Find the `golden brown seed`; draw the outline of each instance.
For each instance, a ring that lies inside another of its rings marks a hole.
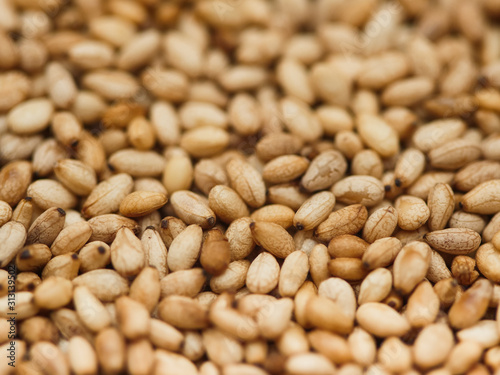
[[[276,185],[269,187],[268,194],[268,198],[270,203],[279,204],[287,206],[294,210],[298,210],[303,203],[309,198],[309,194],[302,192],[298,184],[294,183],[288,184]]]
[[[396,185],[400,187],[407,187],[413,184],[421,175],[424,170],[426,161],[425,156],[421,151],[417,149],[409,148],[404,151],[399,157],[395,167],[394,175]]]
[[[481,242],[481,236],[476,232],[470,229],[464,228],[450,228],[428,233],[423,238],[436,250],[445,252],[450,254],[463,255],[467,254],[478,249]]]
[[[69,253],[54,257],[48,262],[42,271],[42,279],[52,276],[60,276],[71,280],[75,278],[78,274],[80,263],[77,253]]]
[[[489,180],[491,181],[484,182],[478,185],[462,197],[461,206],[465,212],[481,214],[492,214],[497,213],[500,209],[500,202],[498,199],[498,194],[500,187],[500,180]]]
[[[454,258],[452,263],[451,270],[454,277],[459,284],[467,286],[473,284],[479,276],[479,273],[475,269],[476,263],[474,259],[470,257],[463,255],[459,255]]]
[[[92,229],[92,235],[88,241],[102,241],[109,244],[113,241],[119,229],[123,227],[127,228],[131,230],[135,233],[139,233],[139,226],[136,221],[119,215],[113,214],[107,214],[103,215],[97,216],[88,221]]]
[[[203,287],[206,281],[206,275],[202,268],[194,268],[187,270],[180,270],[169,274],[161,279],[161,295],[163,296],[174,295],[179,295],[191,297],[195,297]]]
[[[200,226],[194,224],[189,226],[184,230],[173,240],[168,252],[167,260],[170,270],[175,271],[185,269],[190,269],[198,259],[202,242],[202,230]]]
[[[73,294],[73,286],[70,280],[59,277],[49,277],[40,284],[38,285],[33,294],[34,302],[39,308],[51,310],[57,309],[64,306],[70,302]]]
[[[39,216],[32,224],[28,232],[27,240],[27,244],[38,243],[42,243],[50,246],[62,230],[63,228],[66,214],[64,210],[60,208],[53,207],[48,209]]]
[[[406,312],[406,317],[412,327],[424,327],[434,322],[439,312],[440,306],[440,301],[438,296],[429,282],[425,280],[418,285],[410,296],[408,300]]]
[[[59,342],[59,332],[57,326],[49,319],[44,317],[36,316],[31,318],[27,319],[20,323],[19,328],[19,334],[20,338],[26,341],[30,344],[33,344],[39,341],[47,341],[55,343]],[[10,325],[6,319],[1,322],[7,323],[7,325],[4,337],[6,338],[2,341],[8,341],[8,331]]]
[[[46,179],[38,180],[30,184],[27,190],[27,195],[31,197],[36,205],[42,209],[46,210],[52,207],[60,207],[63,209],[74,208],[77,202],[76,197],[60,183],[54,180]]]
[[[377,240],[372,244],[367,247],[362,257],[363,264],[366,269],[371,270],[381,267],[386,267],[392,264],[401,250],[402,248],[402,244],[400,240],[394,237],[388,237]]]
[[[111,260],[110,255],[110,247],[105,243],[101,241],[93,241],[82,247],[79,253],[79,258],[81,262],[80,269],[83,273],[91,271],[96,269],[105,268],[109,264]]]
[[[119,206],[120,213],[125,216],[130,217],[139,217],[144,216],[152,212],[157,210],[162,207],[167,203],[168,199],[166,195],[162,193],[153,192],[145,191],[136,191],[127,195],[121,202]]]
[[[255,246],[249,224],[253,221],[249,218],[242,218],[236,220],[230,224],[225,234],[228,240],[230,248],[231,254],[231,260],[237,260],[242,259],[249,255]]]
[[[359,305],[370,302],[380,302],[386,298],[390,292],[392,287],[392,273],[385,268],[377,268],[368,274],[362,281],[358,297],[358,301]]]
[[[347,168],[347,164],[343,156],[340,152],[333,150],[326,151],[314,158],[301,180],[301,185],[309,192],[321,190],[328,188],[343,177]]]
[[[257,256],[251,264],[246,275],[246,285],[251,292],[265,294],[269,292],[277,286],[280,273],[280,267],[275,257],[271,253],[263,252]]]
[[[150,326],[150,318],[149,313],[145,306],[139,302],[127,296],[121,296],[116,301],[116,311],[118,324],[121,331],[127,339],[134,340],[145,337],[149,334]]]
[[[361,258],[363,254],[369,245],[367,242],[354,235],[346,234],[335,237],[329,242],[328,249],[330,256],[334,258],[338,257],[342,257]]]
[[[285,127],[293,134],[296,135],[306,142],[313,142],[321,137],[323,130],[318,120],[314,115],[310,108],[306,103],[299,99],[285,96],[284,98],[280,100],[279,106]]]
[[[363,114],[358,117],[357,125],[359,133],[364,142],[383,157],[389,157],[398,153],[399,149],[399,139],[397,133],[382,119],[376,116],[367,114]]]
[[[160,288],[161,290],[159,274],[157,269],[153,267],[145,267],[137,276],[131,284],[129,296],[133,299],[141,303],[151,312],[158,303],[160,296]]]
[[[384,196],[384,186],[379,180],[371,176],[350,176],[345,178],[344,178],[338,182],[333,186],[332,191],[338,201],[347,204],[361,204],[368,207],[373,206],[381,202]]]
[[[398,254],[394,262],[393,273],[394,282],[393,282],[395,289],[403,294],[409,294],[420,281],[422,281],[425,277],[429,268],[431,255],[431,249],[426,243],[415,241],[404,246]]]
[[[41,270],[47,263],[51,259],[52,255],[50,250],[47,245],[41,244],[33,244],[25,247],[21,249],[18,253],[16,257],[16,267],[21,271],[30,271],[37,272]]]
[[[231,259],[231,251],[229,242],[224,236],[219,229],[212,229],[207,234],[202,245],[200,256],[200,262],[204,270],[213,275],[221,275],[227,268]]]
[[[48,127],[51,118],[54,110],[53,104],[49,99],[43,98],[37,98],[28,100],[17,105],[8,112],[7,121],[9,128],[13,133],[23,135],[37,133],[42,131]]]
[[[312,249],[309,258],[309,265],[311,277],[315,285],[319,286],[322,282],[330,277],[330,272],[328,268],[328,264],[330,257],[328,253],[328,249],[322,244],[316,244]]]
[[[351,169],[353,175],[368,175],[380,179],[383,173],[383,166],[382,161],[380,157],[375,151],[371,150],[362,150],[357,153],[352,160]]]
[[[229,181],[226,173],[223,167],[212,160],[208,159],[202,159],[195,165],[194,170],[194,181],[196,186],[206,195],[208,195],[212,188],[217,185],[228,185]]]
[[[356,258],[337,258],[329,261],[328,268],[332,276],[339,277],[346,280],[353,281],[362,280],[367,274],[367,270],[364,268],[363,263],[360,259]]]
[[[279,258],[285,258],[295,250],[295,244],[291,236],[284,228],[277,224],[265,222],[253,222],[249,225],[254,241],[275,256]]]
[[[26,229],[21,223],[12,221],[3,225],[0,229],[0,240],[2,244],[0,255],[0,267],[6,267],[10,262],[21,250],[27,238]]]
[[[479,146],[472,141],[461,139],[454,139],[442,145],[432,149],[429,153],[430,164],[435,168],[451,170],[457,169],[477,159],[481,156],[481,150]]]
[[[370,333],[379,337],[400,336],[405,334],[410,328],[410,326],[406,318],[397,313],[394,309],[382,303],[368,302],[359,307],[356,313],[356,319],[361,326],[363,328]]]
[[[249,216],[249,211],[243,199],[239,196],[237,192],[227,186],[221,185],[215,185],[210,191],[208,196],[209,202],[209,206],[215,213],[219,219],[228,224],[232,223],[233,221],[242,217]]]
[[[454,346],[446,362],[446,367],[454,374],[464,373],[468,371],[472,366],[478,362],[482,355],[483,349],[478,343],[471,341],[463,341]]]
[[[429,325],[422,330],[415,341],[413,351],[415,362],[419,367],[426,369],[442,364],[446,360],[454,345],[454,340],[452,331],[447,325],[440,323]]]
[[[98,361],[101,368],[108,373],[119,373],[124,370],[126,359],[126,343],[123,335],[117,328],[111,327],[105,329],[98,333],[95,339],[95,345]]]
[[[116,271],[125,277],[132,276],[138,274],[144,265],[145,259],[145,255],[140,241],[130,229],[126,228],[123,228],[117,231],[116,237],[113,241],[110,248],[111,258],[111,262]]]
[[[176,191],[183,190],[189,190],[191,186],[194,176],[193,166],[190,158],[184,150],[176,148],[168,150],[165,154],[167,157],[163,174],[162,183],[170,194]]]
[[[214,156],[224,150],[229,145],[229,135],[225,130],[214,126],[202,126],[187,131],[182,135],[180,143],[181,147],[187,151],[191,155],[198,158]]]
[[[55,256],[71,252],[76,252],[81,249],[91,236],[92,234],[92,229],[90,225],[84,221],[80,221],[69,225],[63,229],[59,233],[52,244],[51,249],[52,254]]]
[[[69,341],[68,355],[69,357],[70,366],[73,372],[78,375],[84,375],[94,373],[96,373],[98,369],[97,356],[95,351],[91,344],[87,340],[80,336],[73,336]]]
[[[306,254],[301,251],[293,251],[285,260],[281,268],[279,282],[279,291],[281,296],[286,297],[293,297],[306,279],[309,269],[309,260]]]
[[[133,185],[133,181],[129,174],[120,173],[98,184],[92,191],[86,200],[82,208],[82,213],[85,217],[89,218],[118,211],[120,204],[128,194],[132,191]]]
[[[235,310],[221,307],[223,308],[211,308],[209,315],[211,321],[216,327],[235,338],[240,340],[247,341],[257,340],[259,333],[259,329],[254,319]]]
[[[216,221],[215,213],[210,208],[208,202],[202,197],[190,191],[183,190],[181,191],[174,192],[170,198],[170,202],[176,214],[187,224],[197,224],[205,229],[213,227]]]
[[[303,142],[298,136],[286,133],[281,132],[275,133],[268,134],[261,138],[256,146],[256,151],[257,155],[262,161],[266,162],[283,155],[288,155],[298,153],[302,146]]]
[[[461,191],[468,192],[478,185],[484,182],[500,178],[500,163],[488,160],[481,161],[477,161],[469,164],[461,169],[455,174],[454,181],[454,186]]]
[[[27,189],[31,182],[32,167],[31,163],[24,161],[14,161],[5,165],[0,171],[0,199],[6,202],[12,206],[15,206],[26,194]]]
[[[235,260],[230,263],[225,271],[221,275],[212,277],[210,281],[210,287],[213,292],[217,293],[221,293],[225,291],[231,292],[235,292],[241,288],[245,285],[247,273],[250,265],[250,262],[247,260]]]
[[[449,318],[451,326],[458,329],[467,328],[471,326],[479,320],[485,313],[492,295],[493,290],[491,282],[485,279],[478,279],[468,290],[463,293],[461,297],[456,300],[449,311]]]
[[[372,243],[377,240],[382,238],[391,236],[397,226],[398,218],[398,213],[395,208],[391,206],[386,206],[388,207],[381,208],[372,213],[368,218],[364,226],[362,236],[365,241]]]
[[[100,172],[104,169],[106,162],[106,154],[103,145],[94,137],[89,133],[84,131],[81,133],[81,137],[77,147],[77,158],[84,163],[88,165],[94,169],[96,173]]]
[[[295,213],[291,208],[283,205],[277,204],[271,204],[262,207],[254,211],[250,216],[251,220],[262,222],[269,222],[277,224],[281,226],[286,229],[292,226],[293,220]]]
[[[477,250],[475,259],[477,263],[477,267],[480,272],[489,280],[496,283],[500,281],[500,275],[498,272],[498,266],[500,259],[500,254],[497,248],[491,243],[486,243],[482,245]]]
[[[16,207],[12,213],[12,218],[11,216],[12,221],[16,221],[19,222],[25,226],[26,230],[28,230],[30,226],[33,212],[33,206],[32,199],[29,197],[23,199],[18,203]]]
[[[45,372],[57,375],[69,374],[70,372],[69,365],[64,354],[59,347],[52,343],[43,341],[34,344],[30,349],[30,356],[37,367],[44,369]]]
[[[249,206],[256,208],[262,206],[265,202],[265,186],[261,174],[249,163],[234,157],[227,165],[226,169],[232,186]]]
[[[96,186],[97,182],[95,171],[89,166],[80,161],[71,159],[63,159],[58,161],[54,168],[54,172],[56,176],[69,190],[78,195],[84,196],[89,195]]]
[[[265,165],[262,172],[262,176],[264,180],[272,184],[286,183],[300,177],[307,169],[309,165],[308,159],[297,155],[283,155],[272,160]]]
[[[426,223],[430,215],[430,211],[426,203],[422,199],[415,197],[407,195],[403,195],[398,198],[395,203],[395,207],[398,213],[398,224],[401,229],[406,230],[415,230],[419,228]]]
[[[347,334],[351,332],[353,328],[353,319],[349,318],[343,311],[341,307],[337,303],[326,297],[318,296],[312,296],[307,302],[305,308],[305,317],[310,324],[318,328],[341,334]]]
[[[177,328],[186,329],[202,329],[208,327],[208,312],[201,304],[192,298],[181,296],[168,296],[162,300],[158,306],[158,314],[161,319],[167,323]]]
[[[354,234],[361,230],[367,219],[368,214],[365,206],[358,204],[350,205],[337,211],[332,212],[327,219],[318,226],[315,231],[315,235],[322,241],[328,241],[337,236],[345,234]]]

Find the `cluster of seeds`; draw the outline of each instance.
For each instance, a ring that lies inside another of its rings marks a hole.
[[[500,373],[500,51],[500,0],[175,0],[0,0],[0,370],[0,374],[45,375],[131,374],[136,375],[301,375],[422,374],[443,375]]]

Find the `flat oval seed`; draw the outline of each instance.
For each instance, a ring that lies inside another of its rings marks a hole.
[[[265,203],[266,197],[266,188],[261,174],[249,163],[238,158],[234,158],[225,166],[232,186],[249,206],[256,208],[261,206]]]
[[[386,206],[388,207],[381,208],[372,213],[368,218],[364,226],[362,234],[363,239],[368,242],[372,243],[377,240],[382,238],[391,236],[397,226],[398,218],[398,214],[396,209],[391,206]]]
[[[9,112],[7,116],[7,122],[10,130],[14,133],[23,135],[28,134],[32,134],[40,132],[47,128],[53,113],[54,109],[52,102],[45,98],[36,98],[20,103],[11,110]]]
[[[413,196],[403,195],[398,198],[395,203],[395,207],[398,213],[398,224],[401,229],[410,231],[418,229],[426,223],[430,215],[430,211],[424,200]]]
[[[277,286],[280,272],[280,268],[276,259],[271,253],[263,252],[257,256],[251,264],[246,276],[246,285],[251,292],[264,294],[268,293]]]
[[[374,206],[382,201],[385,193],[384,187],[381,181],[371,176],[349,176],[339,181],[333,186],[332,191],[338,201],[347,204],[361,204],[368,207]]]
[[[208,196],[209,200],[209,206],[215,213],[219,219],[228,224],[230,224],[234,221],[240,218],[249,216],[249,212],[245,203],[237,192],[227,186],[221,185],[217,185],[212,188]]]
[[[326,220],[324,221],[316,228],[315,233],[319,240],[324,241],[328,241],[337,236],[347,234],[355,234],[361,230],[367,219],[368,213],[366,207],[358,204],[348,206],[337,211],[332,212]]]
[[[426,326],[420,333],[415,341],[413,351],[415,362],[420,368],[427,369],[442,364],[446,360],[454,345],[454,340],[453,333],[447,325],[440,323],[439,323]]]
[[[216,219],[215,213],[210,208],[208,202],[199,195],[187,190],[175,191],[170,198],[170,202],[174,210],[178,217],[188,224],[196,224],[206,229],[213,227],[215,225]]]
[[[309,165],[308,159],[297,155],[285,155],[276,158],[267,163],[264,167],[262,174],[264,180],[272,184],[286,183],[300,177],[307,169]]]
[[[356,313],[356,319],[361,326],[370,333],[378,337],[401,336],[408,332],[410,330],[410,326],[406,318],[390,307],[382,303],[371,302],[363,304],[359,307]]]
[[[424,236],[425,239],[434,249],[451,254],[460,255],[468,254],[478,249],[481,242],[481,236],[473,230],[465,228],[450,228],[428,233]]]
[[[432,231],[444,229],[450,218],[453,213],[455,204],[453,191],[448,184],[439,183],[434,186],[429,194],[428,200],[427,202],[429,207],[430,213],[428,224],[429,229]]]
[[[166,194],[156,192],[144,191],[136,191],[127,195],[121,202],[119,206],[119,210],[122,215],[129,217],[139,217],[144,216],[163,207],[168,201]]]
[[[347,168],[347,164],[343,155],[339,152],[335,150],[329,150],[322,153],[315,158],[313,160],[301,180],[301,184],[309,192],[321,190],[328,188],[343,177]]]
[[[293,297],[305,280],[309,271],[309,260],[306,254],[301,251],[294,251],[284,261],[280,271],[279,288],[280,295],[284,297]]]
[[[494,214],[500,211],[500,180],[492,180],[480,184],[463,196],[460,204],[464,211],[472,213],[483,214]]]
[[[46,179],[34,181],[28,188],[27,191],[28,196],[32,197],[34,203],[43,210],[46,210],[52,207],[59,207],[63,209],[67,209],[75,207],[77,203],[76,197],[58,181]]]
[[[491,243],[486,243],[481,245],[477,251],[475,259],[477,263],[477,267],[481,274],[485,276],[489,280],[495,283],[500,283],[500,253],[498,249]]]
[[[320,192],[312,196],[302,204],[295,214],[293,221],[295,227],[299,230],[311,230],[325,220],[332,211],[335,204],[335,195],[329,192],[326,191]]]
[[[382,119],[380,117],[368,114],[363,114],[357,117],[357,128],[360,135],[364,142],[371,148],[381,155],[381,157],[391,157],[399,152],[399,137],[395,130]]]
[[[493,292],[493,288],[491,282],[485,279],[479,279],[455,301],[449,311],[449,320],[452,327],[459,329],[467,328],[471,326],[481,319],[487,310]]]
[[[275,256],[279,258],[285,258],[295,250],[295,244],[291,235],[281,226],[275,223],[261,222],[253,222],[249,224],[255,242]]]

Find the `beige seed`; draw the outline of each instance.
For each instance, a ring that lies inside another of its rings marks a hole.
[[[301,180],[302,187],[311,192],[328,188],[343,177],[347,168],[347,164],[342,154],[334,150],[330,150],[322,153],[315,158],[313,160]]]
[[[412,362],[412,356],[411,349],[397,337],[388,337],[381,345],[376,357],[385,370],[396,372],[403,372],[411,369]]]
[[[63,108],[69,108],[74,101],[78,90],[72,75],[63,65],[57,62],[50,62],[45,69],[45,75],[47,82],[49,96],[56,107]]]
[[[355,362],[363,366],[368,366],[374,363],[377,351],[376,343],[374,338],[360,327],[356,327],[353,331],[348,338],[348,344],[351,350],[352,355]]]
[[[413,353],[416,365],[424,369],[430,368],[442,364],[446,360],[454,345],[454,341],[453,334],[449,327],[444,324],[438,323],[427,326],[423,329],[418,336],[414,344]]]
[[[255,243],[250,228],[251,219],[247,217],[243,217],[232,222],[227,229],[225,234],[228,240],[230,248],[231,254],[231,260],[237,260],[242,259],[249,255],[255,247]]]
[[[120,228],[124,227],[128,228],[136,233],[139,233],[139,227],[137,223],[133,220],[119,215],[113,214],[108,214],[104,215],[97,216],[89,220],[88,222],[92,229],[92,235],[88,241],[102,241],[109,244],[113,241],[115,237],[117,232]]]
[[[294,210],[298,210],[303,203],[309,198],[309,194],[302,192],[298,184],[296,183],[286,184],[276,185],[269,187],[268,192],[268,198],[270,203],[279,204],[287,206]]]
[[[37,133],[47,128],[51,119],[54,110],[52,102],[45,98],[36,98],[20,103],[10,110],[7,116],[7,121],[9,128],[13,133],[23,135]]]
[[[171,193],[182,190],[189,190],[191,186],[194,176],[193,167],[190,158],[185,151],[177,148],[174,148],[165,153],[167,157],[163,174],[162,182],[167,191],[171,194]]]
[[[208,159],[202,159],[195,165],[194,170],[194,180],[195,184],[204,194],[208,196],[212,188],[217,185],[228,185],[229,181],[226,173],[223,167],[218,164],[212,160]]]
[[[121,331],[127,339],[134,340],[145,337],[149,334],[150,326],[150,318],[149,313],[145,306],[139,302],[127,296],[121,296],[116,301],[116,311],[118,324]]]
[[[365,223],[368,215],[366,207],[359,204],[354,204],[333,212],[329,216],[329,217],[318,226],[315,231],[316,236],[322,241],[328,241],[337,236],[345,234],[354,234],[361,230]]]
[[[81,321],[86,327],[94,332],[98,332],[108,327],[111,323],[111,316],[105,307],[89,289],[84,286],[78,286],[74,288],[73,297],[73,302],[75,306],[75,309]]]
[[[410,106],[417,103],[431,94],[434,90],[434,83],[432,79],[425,77],[413,77],[395,82],[389,85],[382,93],[382,102],[388,106]]]
[[[101,70],[91,71],[83,76],[82,81],[82,85],[86,88],[91,90],[97,93],[106,99],[111,100],[124,99],[133,97],[135,95],[139,88],[137,80],[127,72],[115,70],[107,70],[103,69]]]
[[[184,338],[183,334],[172,326],[158,319],[153,319],[153,317],[150,321],[150,327],[149,338],[154,345],[160,348],[171,351],[179,351],[183,342]]]
[[[217,185],[211,189],[208,197],[209,199],[209,206],[222,221],[229,224],[238,219],[244,217],[249,216],[249,212],[245,203],[235,190],[223,185]]]
[[[212,126],[201,126],[183,133],[180,143],[181,147],[187,151],[191,155],[198,158],[214,156],[224,150],[229,145],[229,135],[225,130]]]
[[[286,297],[293,297],[306,279],[309,269],[309,260],[306,254],[301,251],[293,251],[285,260],[281,268],[279,282],[279,291],[281,296]]]
[[[404,316],[402,316],[390,307],[382,303],[368,302],[359,307],[356,313],[356,319],[362,328],[363,328],[370,333],[378,337],[401,336],[405,334],[410,329],[410,325]]]
[[[82,247],[79,253],[79,258],[81,262],[80,269],[83,273],[91,271],[97,269],[104,268],[111,262],[110,255],[110,250],[109,246],[105,243],[101,241],[94,241],[89,243]]]
[[[33,294],[34,302],[39,308],[51,310],[63,307],[71,301],[73,293],[73,286],[70,280],[59,277],[49,277],[43,281],[40,285],[38,285]]]
[[[26,240],[27,244],[38,243],[42,243],[50,246],[62,230],[64,226],[66,212],[60,208],[52,207],[43,212],[32,224],[29,229]]]
[[[173,295],[179,295],[191,297],[195,297],[201,290],[206,282],[206,278],[202,268],[193,268],[188,270],[180,270],[169,274],[161,279],[161,293],[162,297]]]
[[[250,95],[244,93],[240,93],[235,95],[228,105],[228,111],[229,121],[237,133],[245,136],[254,134],[258,132],[262,126],[262,113],[257,101]]]
[[[81,336],[73,336],[69,341],[68,356],[71,369],[76,375],[85,375],[97,372],[98,368],[97,358],[96,353],[94,349],[90,343]]]
[[[277,286],[280,273],[280,267],[275,257],[271,254],[266,252],[261,252],[251,264],[246,275],[246,285],[251,292],[265,294],[269,292]]]
[[[156,142],[156,136],[155,131],[153,127],[148,120],[143,117],[137,117],[132,120],[127,129],[127,138],[133,147],[139,150],[148,150],[152,148]]]
[[[126,173],[133,177],[154,177],[159,175],[163,172],[165,165],[165,161],[164,157],[153,151],[143,151],[132,149],[122,149],[112,154],[108,160],[109,165],[116,171],[120,173]]]
[[[140,241],[130,229],[126,228],[121,228],[117,233],[115,238],[112,243],[110,248],[111,258],[111,262],[116,271],[125,277],[132,276],[138,274],[144,265],[145,259],[145,255]]]
[[[398,153],[399,149],[399,139],[397,133],[382,119],[372,115],[366,114],[362,114],[357,121],[357,127],[360,135],[364,142],[383,157],[389,157]]]
[[[326,297],[335,302],[349,319],[353,320],[355,315],[356,306],[357,306],[355,297],[354,292],[350,284],[346,280],[339,278],[331,277],[321,283],[318,289],[318,295]]]
[[[363,254],[369,245],[367,242],[356,236],[347,234],[335,237],[329,242],[328,249],[330,256],[334,258],[338,257],[342,257],[361,258]]]
[[[350,77],[332,63],[319,63],[313,65],[310,75],[311,82],[316,95],[330,104],[342,106],[347,106],[352,90],[352,81]]]
[[[121,214],[128,217],[137,217],[144,216],[159,209],[166,204],[168,199],[166,195],[162,193],[151,192],[147,191],[136,191],[125,196],[119,205],[119,209]]]
[[[36,205],[42,209],[46,210],[52,207],[61,207],[62,209],[66,209],[75,207],[77,202],[76,197],[60,183],[54,180],[46,179],[41,179],[30,184],[27,190],[27,195],[31,197]]]
[[[54,257],[48,262],[42,271],[42,279],[52,276],[58,276],[66,278],[71,280],[75,278],[78,274],[80,263],[79,256],[75,253],[69,253]]]
[[[408,148],[399,157],[395,167],[395,182],[397,186],[403,187],[407,187],[413,184],[421,175],[424,170],[426,161],[425,156],[420,150],[412,148]]]
[[[98,173],[104,169],[106,161],[106,154],[103,145],[95,138],[89,133],[82,131],[80,140],[77,147],[77,158],[85,164],[89,165],[93,169]]]
[[[170,201],[175,212],[186,224],[196,224],[206,229],[214,226],[216,221],[215,213],[210,208],[208,202],[202,197],[190,191],[184,190],[173,193],[170,198]]]
[[[467,372],[472,366],[478,362],[481,357],[483,350],[480,345],[472,341],[463,341],[454,346],[446,362],[446,367],[450,370],[452,374],[456,374],[463,373]]]
[[[118,373],[124,370],[126,358],[126,343],[122,333],[116,328],[107,328],[98,333],[95,339],[95,345],[98,361],[100,366],[105,372],[112,373]]]
[[[447,229],[431,232],[424,236],[425,240],[435,249],[441,251],[452,254],[461,255],[467,254],[478,249],[481,242],[481,236],[476,232],[466,228],[449,228]]]
[[[68,153],[66,149],[59,143],[54,139],[51,138],[41,143],[35,150],[32,157],[33,161],[33,169],[35,173],[39,176],[45,177],[49,175],[53,172],[55,164],[60,160],[68,157]]]
[[[354,258],[336,258],[328,261],[328,268],[332,276],[338,277],[347,280],[351,281],[355,281],[362,280],[367,274],[367,272],[363,265],[362,259]]]
[[[42,368],[45,372],[58,375],[70,374],[70,369],[66,357],[59,347],[52,343],[43,341],[34,344],[30,349],[30,356],[38,368]]]
[[[364,267],[370,270],[381,267],[386,267],[392,264],[401,250],[402,248],[402,244],[400,240],[394,237],[388,237],[377,240],[372,244],[367,247],[362,257]]]
[[[429,194],[428,203],[430,214],[428,222],[429,229],[432,231],[444,229],[454,210],[454,202],[453,191],[448,184],[437,183],[432,189]]]
[[[352,358],[351,352],[346,340],[341,336],[322,330],[314,330],[309,332],[308,337],[312,347],[317,351],[325,356],[335,364],[341,364],[350,362]]]
[[[161,319],[167,323],[177,328],[186,329],[202,329],[208,327],[208,314],[206,309],[197,301],[188,297],[180,296],[168,296],[162,300],[158,306],[158,314]]]
[[[457,332],[457,338],[462,342],[470,341],[474,342],[478,344],[483,348],[488,348],[496,346],[500,341],[500,339],[497,328],[499,323],[496,320],[487,319],[481,320],[469,328],[463,329]]]
[[[369,273],[362,281],[358,297],[358,301],[359,305],[370,302],[380,302],[386,298],[389,294],[392,288],[392,275],[390,271],[385,268],[377,268]]]
[[[401,229],[411,231],[419,228],[426,223],[430,215],[430,211],[426,203],[421,199],[413,196],[403,195],[398,198],[395,203],[395,207],[398,213],[398,224]]]
[[[436,183],[440,183],[451,184],[453,180],[454,174],[447,172],[428,172],[430,173],[425,173],[411,186],[407,190],[407,194],[423,199],[427,199],[429,193],[432,188]]]
[[[194,224],[189,226],[184,230],[173,240],[168,252],[167,259],[168,265],[171,270],[174,271],[185,269],[190,269],[195,263],[199,257],[202,240],[202,230],[200,226]]]
[[[16,267],[21,271],[26,271],[39,272],[48,262],[51,258],[52,254],[50,250],[47,245],[41,244],[32,244],[34,245],[29,245],[23,248],[17,253],[16,260]]]
[[[285,258],[295,250],[295,244],[291,236],[284,228],[277,224],[265,222],[253,222],[249,225],[254,241],[275,256],[279,258]]]
[[[479,233],[482,233],[486,226],[486,221],[484,217],[476,214],[467,213],[463,211],[457,211],[452,214],[448,224],[449,228],[467,228],[475,231]]]
[[[404,246],[394,260],[393,275],[393,282],[395,289],[404,294],[410,294],[414,287],[424,279],[429,268],[431,255],[431,251],[430,246],[422,242],[414,241]]]
[[[386,206],[388,207],[381,208],[377,210],[369,216],[364,226],[362,236],[365,241],[372,243],[377,240],[382,238],[391,236],[397,226],[398,218],[398,214],[395,208],[391,206]]]
[[[227,172],[232,186],[249,206],[256,208],[262,206],[265,202],[266,197],[265,196],[266,189],[261,174],[249,163],[234,157],[226,166]]]
[[[452,119],[446,119],[444,120],[437,120],[419,127],[413,136],[413,141],[418,149],[424,152],[428,152],[433,149],[444,144],[448,141],[458,138],[465,132],[466,128],[465,124],[462,120]]]
[[[455,174],[454,181],[454,186],[459,190],[467,192],[471,190],[478,185],[484,182],[500,178],[500,163],[488,160],[483,160],[470,163],[461,169]]]
[[[309,270],[313,281],[316,286],[318,286],[324,281],[330,277],[330,272],[328,268],[328,262],[330,261],[330,257],[327,248],[322,244],[316,244],[312,249],[309,258]]]
[[[333,186],[332,191],[338,201],[347,204],[361,204],[368,207],[373,206],[381,202],[384,196],[384,186],[379,180],[371,176],[348,176],[339,181]]]
[[[409,72],[409,63],[407,58],[403,53],[387,52],[374,57],[369,58],[364,62],[360,73],[357,79],[358,83],[361,87],[373,89],[377,90],[383,88],[392,82],[404,77]]]
[[[189,101],[182,105],[179,111],[179,115],[183,128],[187,130],[193,129],[202,126],[211,126],[224,129],[228,128],[228,119],[226,113],[213,104],[202,102],[191,102]]]
[[[489,280],[496,283],[500,281],[500,275],[498,272],[498,266],[500,259],[500,254],[496,247],[491,243],[486,243],[482,245],[477,250],[475,259],[477,263],[477,267],[481,274],[485,276]]]
[[[483,279],[478,279],[475,283],[456,300],[449,311],[449,318],[451,326],[458,329],[468,328],[478,321],[485,313],[492,295],[493,289],[490,281]]]
[[[120,296],[128,293],[129,290],[128,281],[117,273],[116,271],[109,269],[97,269],[85,273],[73,279],[74,286],[85,286],[99,299],[104,302],[109,302],[113,301]]]
[[[382,160],[376,152],[372,150],[361,150],[356,154],[352,160],[351,167],[351,171],[353,175],[367,175],[379,179],[382,177],[383,171],[383,167]]]
[[[455,139],[447,142],[442,145],[432,149],[429,153],[430,164],[436,168],[451,170],[457,169],[477,159],[481,156],[481,150],[479,146],[472,141],[461,139]]]
[[[225,291],[231,292],[235,292],[241,288],[245,285],[247,273],[250,266],[250,261],[246,260],[235,260],[230,263],[224,272],[220,275],[212,277],[210,281],[210,287],[213,292],[217,293],[221,293]]]
[[[244,341],[249,341],[256,340],[259,335],[259,330],[256,322],[250,317],[232,309],[226,308],[211,308],[209,315],[211,321],[216,327],[235,338]]]
[[[491,180],[480,184],[464,195],[461,201],[461,207],[467,212],[481,214],[492,214],[497,213],[500,209],[497,196],[498,194],[500,184],[500,180]]]
[[[307,169],[309,165],[308,159],[295,155],[283,155],[272,160],[265,165],[262,174],[264,180],[272,184],[286,183],[300,177]]]
[[[89,195],[95,187],[97,183],[95,171],[89,166],[77,160],[67,159],[59,160],[54,168],[55,175],[69,190],[78,195],[83,195],[81,196]]]
[[[343,310],[337,303],[326,297],[320,296],[312,296],[307,302],[305,309],[305,317],[310,324],[318,328],[341,334],[347,334],[351,332],[353,328],[353,319],[349,318],[343,311]]]
[[[0,199],[6,202],[12,206],[15,206],[26,194],[27,189],[31,182],[32,167],[31,163],[24,161],[14,161],[4,165],[0,171]]]
[[[419,284],[411,295],[408,300],[406,312],[406,317],[412,327],[424,327],[434,322],[439,312],[440,306],[440,301],[438,296],[429,282],[425,280]]]
[[[267,162],[280,156],[295,154],[299,152],[304,142],[299,137],[286,133],[280,132],[278,133],[274,133],[268,134],[261,138],[255,147],[257,156],[263,161]]]
[[[266,309],[260,310],[257,316],[257,323],[261,336],[268,339],[276,339],[283,334],[286,329],[290,324],[294,305],[293,301],[289,298],[282,298],[269,303]]]
[[[92,229],[90,225],[85,221],[81,221],[70,225],[61,230],[53,242],[51,247],[51,251],[54,256],[60,255],[65,253],[76,252],[81,249],[92,235]]]

